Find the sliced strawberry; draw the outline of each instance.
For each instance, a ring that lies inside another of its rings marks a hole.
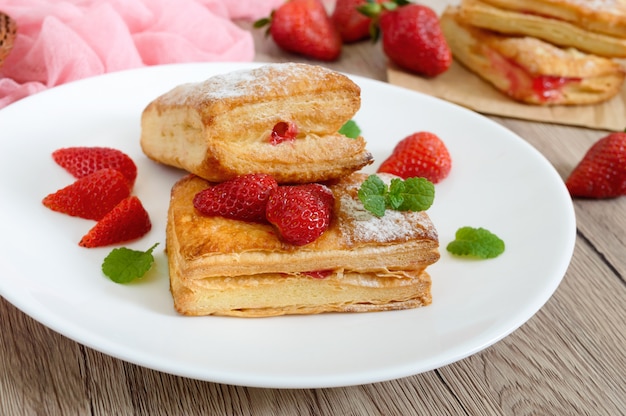
[[[56,163],[65,169],[72,175],[77,178],[81,178],[101,169],[108,168],[119,170],[127,180],[131,189],[137,177],[137,167],[131,158],[120,150],[106,147],[69,147],[59,149],[53,152],[52,156]]]
[[[275,179],[271,176],[266,174],[247,174],[205,189],[196,194],[193,201],[194,207],[201,213],[208,216],[222,216],[226,218],[248,221],[259,222],[265,221],[265,210],[267,201],[271,192],[278,187]]]
[[[124,199],[110,211],[83,237],[79,243],[80,246],[88,248],[100,247],[129,241],[141,237],[151,230],[151,222],[148,214],[141,202],[135,195]]]
[[[317,188],[312,188],[307,185],[297,185],[295,186],[280,186],[271,193],[267,203],[266,214],[267,220],[275,226],[283,240],[290,244],[301,246],[312,242],[321,236],[329,227],[335,198],[328,198],[328,194]]]
[[[130,195],[130,190],[126,178],[116,169],[101,169],[88,175],[78,179],[73,183],[45,197],[42,202],[47,207],[55,211],[87,219],[99,220],[103,217],[122,200]]]
[[[411,177],[424,177],[433,183],[437,183],[444,179],[449,173],[451,169],[451,158],[447,148],[441,139],[435,134],[428,132],[418,132],[406,137],[397,144],[392,153],[381,165],[378,169],[378,172],[384,172],[393,174],[401,177],[404,179]]]
[[[341,37],[332,22],[328,13],[320,0],[289,0],[274,10],[269,18],[260,19],[255,23],[255,27],[259,28],[269,24],[269,31],[275,43],[283,50],[315,59],[326,61],[337,60],[341,53],[342,44]]]
[[[611,198],[626,195],[626,132],[616,132],[608,135],[597,141],[587,152],[566,180],[566,185],[572,197],[598,198]]]

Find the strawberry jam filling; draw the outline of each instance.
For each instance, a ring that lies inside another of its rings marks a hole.
[[[315,270],[317,271],[313,271],[303,272],[303,274],[316,279],[324,279],[328,277],[332,274],[333,270]]]
[[[544,75],[540,76],[534,76],[527,70],[523,67],[492,50],[488,54],[493,67],[497,71],[505,75],[509,83],[508,87],[507,94],[514,98],[522,99],[530,97],[535,97],[539,102],[548,103],[560,99],[563,94],[563,87],[569,84],[581,82],[581,78]]]
[[[277,145],[286,141],[290,142],[294,141],[298,133],[298,129],[295,123],[291,122],[284,122],[280,121],[274,126],[270,136],[270,143],[273,145]]]

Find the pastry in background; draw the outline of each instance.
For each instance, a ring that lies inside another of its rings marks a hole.
[[[280,63],[214,76],[203,82],[181,85],[153,100],[143,112],[141,123],[141,146],[144,153],[153,160],[183,169],[211,181],[220,182],[251,172],[271,174],[279,183],[301,183],[323,181],[339,178],[370,164],[373,160],[362,137],[350,138],[339,132],[342,126],[351,119],[360,108],[360,87],[344,75],[321,66],[293,63]]]
[[[510,35],[535,37],[562,47],[572,47],[584,52],[607,57],[620,58],[626,57],[626,0],[462,0],[459,11],[465,22],[474,26]]]
[[[441,18],[442,28],[456,60],[470,70],[513,99],[525,103],[539,105],[574,105],[599,103],[614,97],[620,90],[624,82],[625,72],[621,65],[610,59],[583,53],[573,48],[562,49],[534,37],[513,37],[471,26],[464,18],[457,7],[447,7]]]
[[[4,61],[11,51],[12,50],[17,31],[16,22],[8,15],[0,11],[0,67],[2,67]]]

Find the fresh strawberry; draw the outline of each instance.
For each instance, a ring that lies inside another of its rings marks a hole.
[[[268,221],[275,226],[283,240],[290,244],[301,246],[312,242],[318,238],[326,231],[330,224],[332,214],[334,198],[328,198],[328,193],[317,188],[312,188],[307,185],[295,185],[293,186],[280,186],[270,194],[266,209],[266,216]]]
[[[369,38],[372,19],[357,10],[368,3],[368,0],[337,0],[331,18],[344,43],[350,43]],[[377,0],[378,4],[385,0]]]
[[[137,174],[137,167],[131,158],[120,150],[104,147],[69,147],[59,149],[53,152],[52,156],[56,163],[65,169],[72,175],[77,178],[81,178],[103,168],[110,168],[118,170],[125,176],[131,189],[133,187]]]
[[[383,12],[380,16],[379,23],[382,36],[382,43],[383,51],[389,59],[399,66],[407,70],[424,76],[433,77],[445,72],[450,66],[452,62],[452,55],[448,44],[442,32],[437,14],[429,7],[416,4],[400,5],[393,10]]]
[[[130,190],[126,178],[116,169],[100,169],[88,175],[78,179],[73,183],[45,197],[42,202],[47,207],[55,211],[87,219],[99,220],[103,217],[116,205],[122,200],[130,195]]]
[[[566,180],[566,185],[572,197],[601,198],[611,198],[626,195],[626,132],[614,132],[600,139],[590,148]]]
[[[146,234],[151,228],[151,222],[148,214],[144,208],[140,200],[135,196],[130,196],[124,199],[111,210],[83,237],[79,243],[80,246],[88,248],[100,247],[124,242],[136,239]]]
[[[254,26],[259,28],[269,24],[269,33],[276,44],[284,50],[318,60],[331,61],[338,59],[341,53],[342,44],[340,35],[333,24],[324,6],[320,0],[288,0],[272,12],[271,16],[257,21]]]
[[[381,165],[378,169],[378,172],[384,172],[394,174],[405,179],[411,177],[424,177],[433,183],[437,183],[444,179],[449,174],[451,167],[451,158],[447,148],[441,139],[435,134],[428,132],[418,132],[406,137],[397,144],[392,153]]]
[[[278,185],[272,176],[265,174],[246,174],[205,189],[197,193],[193,200],[194,207],[201,213],[208,216],[222,216],[226,218],[248,221],[259,222],[265,221],[265,208],[270,194]]]

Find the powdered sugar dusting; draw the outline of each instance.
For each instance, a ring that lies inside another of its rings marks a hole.
[[[359,200],[357,195],[360,182],[347,187],[345,192],[340,195],[341,231],[348,244],[369,243],[367,242],[382,243],[402,242],[420,238],[437,239],[437,232],[428,215],[424,212],[397,211],[388,209],[383,217],[377,217],[365,209],[363,203]],[[387,182],[391,181],[391,175],[379,174],[382,180]]]
[[[295,84],[306,84],[311,85],[318,82],[331,75],[331,70],[321,67],[295,63],[274,63],[251,69],[244,69],[214,76],[202,82],[183,84],[163,96],[162,100],[166,105],[187,104],[191,101],[218,100],[247,96],[256,97],[262,97],[266,95],[282,96],[290,94]]]

